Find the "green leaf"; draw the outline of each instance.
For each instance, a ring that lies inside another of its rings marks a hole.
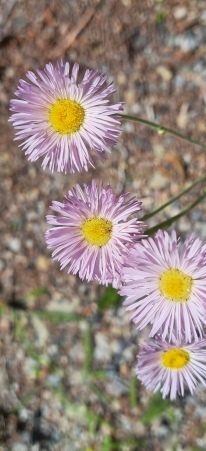
[[[53,311],[52,311],[30,310],[30,313],[35,314],[39,316],[43,319],[47,319],[51,321],[53,324],[57,324],[61,322],[78,321],[85,320],[85,316],[82,315],[77,313],[71,312],[72,313],[67,312]]]
[[[40,287],[38,288],[37,288],[33,290],[24,296],[23,300],[27,302],[35,300],[39,297],[44,294],[48,294],[49,292],[48,288],[46,287]]]
[[[118,308],[121,303],[121,297],[118,293],[116,289],[115,290],[112,286],[108,286],[105,290],[102,296],[99,301],[98,306],[99,310],[102,311],[109,307]]]
[[[156,18],[156,23],[159,25],[163,24],[165,22],[167,15],[165,11],[159,11],[158,13],[157,11]]]
[[[138,395],[139,383],[136,375],[132,375],[130,380],[129,387],[129,396],[131,407],[135,408],[136,407],[138,406]]]
[[[101,447],[101,451],[113,451],[114,449],[114,442],[111,436],[106,436],[105,438],[104,436],[103,442]]]
[[[6,305],[0,304],[0,317],[1,317],[5,314],[6,310]]]
[[[93,350],[94,352],[93,345],[93,340],[91,328],[88,324],[88,326],[84,332],[83,339],[83,343],[85,359],[83,369],[85,372],[90,374],[91,372],[93,360]]]
[[[169,399],[163,399],[160,393],[156,393],[151,399],[149,404],[148,409],[142,417],[141,420],[143,424],[147,424],[157,417],[166,412],[171,405],[171,403]]]

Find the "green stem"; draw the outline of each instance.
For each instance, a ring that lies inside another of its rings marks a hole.
[[[188,207],[183,210],[178,214],[172,217],[147,230],[146,229],[146,234],[150,236],[150,235],[154,234],[157,230],[162,229],[169,227],[172,223],[176,221],[186,214],[202,201],[206,196],[206,190],[197,200],[188,206],[190,207]]]
[[[194,140],[183,134],[179,132],[174,130],[157,124],[150,121],[145,120],[138,117],[133,117],[135,116],[121,114],[120,116],[124,119],[131,121],[132,121],[145,125],[154,129],[160,134],[164,134],[167,133],[175,136],[183,140],[198,146],[206,150],[206,145],[196,140]]]
[[[203,177],[197,180],[192,184],[188,187],[182,191],[176,196],[172,198],[164,204],[162,205],[152,212],[145,215],[141,218],[141,221],[145,221],[151,217],[155,215],[172,203],[188,192],[198,184],[203,182],[206,181],[206,177]]]

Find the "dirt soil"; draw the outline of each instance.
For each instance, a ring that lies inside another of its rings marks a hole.
[[[134,372],[138,341],[145,337],[147,333],[139,334],[129,322],[121,303],[113,308],[104,309],[101,305],[104,289],[96,284],[87,284],[64,271],[60,272],[58,263],[53,261],[46,247],[44,235],[47,228],[45,217],[53,200],[61,201],[68,190],[76,183],[90,182],[94,178],[109,182],[116,193],[128,191],[142,201],[143,214],[150,212],[200,177],[205,176],[206,154],[204,149],[167,134],[161,134],[143,125],[122,121],[122,132],[118,143],[102,163],[94,156],[96,168],[80,174],[64,175],[41,170],[41,161],[30,164],[14,139],[14,130],[8,122],[10,101],[20,78],[25,78],[26,71],[42,69],[48,61],[55,63],[58,58],[81,65],[81,75],[88,67],[107,74],[109,82],[114,81],[116,91],[113,100],[125,102],[124,112],[176,129],[201,142],[206,144],[206,0],[65,0],[0,0],[0,117],[1,139],[0,167],[1,243],[0,266],[1,275],[0,320],[0,451],[137,451],[206,450],[205,390],[201,387],[193,398],[189,395],[172,403],[148,392],[137,381]],[[180,235],[186,237],[193,231],[205,239],[206,206],[204,201],[174,225]],[[196,200],[205,186],[201,184],[148,222],[149,227],[174,215]]]

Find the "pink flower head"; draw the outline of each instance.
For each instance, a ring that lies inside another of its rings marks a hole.
[[[138,357],[138,362],[136,368],[136,373],[138,377],[148,390],[156,392],[160,390],[164,399],[168,394],[171,400],[176,399],[177,395],[184,396],[185,386],[187,386],[192,394],[199,383],[205,386],[206,384],[206,340],[200,340],[190,344],[184,341],[173,340],[173,343],[166,343],[159,338],[155,341],[149,341],[140,346],[140,351]]]
[[[161,332],[164,340],[168,333],[170,341],[174,332],[177,337],[184,333],[187,341],[191,342],[193,335],[196,340],[203,335],[203,328],[205,324],[206,302],[206,245],[202,245],[201,240],[192,235],[182,244],[176,236],[176,232],[172,231],[171,238],[167,232],[159,231],[154,238],[144,239],[140,243],[136,243],[130,251],[126,260],[123,270],[122,278],[124,285],[119,293],[127,298],[123,304],[127,305],[127,310],[134,310],[131,318],[137,325],[138,329],[142,329],[149,324],[153,325],[149,336],[153,336]]]
[[[109,185],[104,189],[101,182],[98,188],[94,180],[90,185],[84,185],[83,190],[77,183],[76,187],[69,191],[64,202],[62,203],[54,201],[51,208],[60,214],[60,216],[47,215],[47,219],[48,223],[56,227],[49,229],[46,233],[46,240],[49,248],[56,248],[52,255],[53,258],[61,262],[61,269],[70,264],[68,273],[79,274],[80,278],[89,281],[96,279],[103,284],[114,283],[114,286],[120,286],[120,276],[123,264],[129,248],[134,242],[143,237],[144,224],[135,218],[127,220],[128,217],[140,210],[141,203],[134,198],[128,199],[129,193],[118,196],[114,195]]]
[[[30,71],[26,74],[31,83],[21,80],[15,93],[20,99],[11,100],[11,109],[14,113],[10,119],[17,131],[16,140],[22,140],[21,146],[32,162],[43,156],[42,166],[44,170],[48,164],[52,172],[56,170],[60,172],[71,172],[88,170],[88,163],[94,167],[93,161],[88,151],[88,147],[101,157],[104,151],[109,152],[108,147],[115,144],[119,135],[119,127],[118,114],[122,109],[122,103],[112,105],[108,104],[108,98],[115,90],[113,84],[103,86],[107,77],[103,74],[99,76],[97,71],[87,70],[81,82],[77,82],[79,69],[79,65],[75,63],[71,70],[69,63],[63,63],[62,59],[55,67],[49,62],[43,71],[38,70],[36,75]]]

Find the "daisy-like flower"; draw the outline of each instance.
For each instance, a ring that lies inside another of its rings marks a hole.
[[[205,386],[206,384],[206,340],[200,340],[190,344],[182,340],[173,340],[173,343],[166,343],[159,337],[155,342],[149,341],[140,346],[140,351],[138,357],[138,362],[136,368],[136,373],[138,377],[147,389],[157,392],[159,390],[161,391],[163,398],[169,395],[171,400],[176,399],[177,395],[184,396],[185,386],[189,388],[190,392],[193,393],[199,383]]]
[[[68,273],[79,274],[80,278],[89,281],[96,279],[103,284],[114,283],[114,286],[120,286],[120,276],[123,264],[129,248],[134,242],[143,237],[144,224],[135,218],[127,220],[128,217],[140,210],[141,203],[134,198],[128,199],[129,193],[118,196],[114,195],[109,184],[105,190],[100,182],[99,188],[94,180],[90,185],[84,185],[84,190],[77,184],[65,197],[64,203],[54,201],[51,209],[59,213],[60,216],[47,215],[47,219],[48,223],[55,226],[46,232],[46,240],[49,248],[56,248],[52,255],[53,258],[61,262],[61,269],[70,264]]]
[[[62,59],[55,67],[49,62],[43,71],[38,70],[36,75],[30,71],[26,74],[31,83],[21,80],[15,93],[20,99],[11,100],[11,109],[14,113],[9,120],[17,131],[15,139],[24,141],[20,144],[31,161],[35,161],[40,157],[44,156],[42,164],[44,170],[48,164],[52,172],[56,170],[60,172],[71,172],[88,170],[88,163],[94,167],[93,161],[88,152],[88,148],[92,150],[102,158],[104,151],[109,152],[108,147],[115,144],[119,135],[119,127],[118,114],[122,109],[122,103],[110,105],[108,98],[115,90],[113,84],[103,86],[107,78],[104,74],[98,75],[98,71],[86,70],[82,82],[78,83],[79,64],[75,64],[71,70],[69,63],[63,63]]]
[[[206,322],[206,245],[192,235],[182,244],[178,238],[174,230],[170,237],[167,232],[159,231],[154,238],[144,239],[140,243],[136,243],[130,251],[125,263],[122,276],[124,284],[120,292],[121,295],[126,296],[125,304],[128,310],[134,310],[131,318],[137,325],[138,329],[143,329],[147,324],[152,324],[150,336],[154,336],[158,333],[162,333],[163,340],[168,333],[170,341],[173,333],[178,337],[184,332],[187,341],[191,342],[193,335],[196,340],[203,335],[203,328]]]

